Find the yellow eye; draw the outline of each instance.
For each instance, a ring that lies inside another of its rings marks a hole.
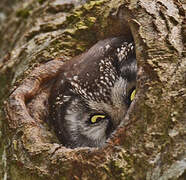
[[[136,93],[136,89],[134,89],[131,94],[130,96],[130,100],[133,101],[134,98]]]
[[[92,124],[93,124],[98,122],[106,117],[107,116],[99,114],[97,115],[93,115],[90,120]]]

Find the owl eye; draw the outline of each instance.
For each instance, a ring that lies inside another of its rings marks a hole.
[[[97,123],[101,120],[103,120],[106,116],[105,115],[97,114],[95,115],[93,115],[90,119],[90,123],[93,124]]]
[[[135,89],[131,92],[130,97],[130,99],[132,102],[134,98],[136,93],[136,89]]]

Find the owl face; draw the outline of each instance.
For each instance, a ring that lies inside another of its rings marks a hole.
[[[124,118],[125,115],[133,99],[135,91],[136,81],[136,74],[137,68],[134,47],[133,43],[126,42],[121,36],[116,38],[112,38],[101,41],[94,45],[91,49],[80,56],[76,57],[65,64],[58,77],[51,91],[51,94],[49,99],[50,109],[50,122],[54,129],[61,143],[67,147],[73,148],[78,147],[102,147],[106,141]]]

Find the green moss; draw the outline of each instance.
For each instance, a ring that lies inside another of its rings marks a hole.
[[[100,5],[101,5],[105,2],[107,1],[105,0],[99,0],[95,1],[89,1],[91,2],[84,5],[84,10],[85,8],[88,12],[89,11],[93,9],[95,9],[95,7],[99,7],[100,9]]]
[[[25,18],[23,19],[29,18],[27,17],[31,14],[30,13],[28,8],[24,8],[26,9],[21,9],[16,12],[16,16],[18,17]]]
[[[82,29],[85,30],[89,29],[94,25],[96,21],[96,17],[89,17],[85,19],[81,21],[80,21],[76,24],[76,28],[80,30]]]
[[[67,178],[65,177],[61,177],[61,180],[67,180]]]
[[[102,7],[105,3],[110,2],[107,0],[98,0],[96,1],[90,1],[90,2],[78,7],[72,11],[74,12],[70,14],[70,15],[66,17],[66,20],[59,26],[66,30],[64,31],[62,36],[56,39],[55,42],[52,42],[52,50],[51,52],[49,48],[50,53],[58,54],[59,50],[64,56],[68,57],[72,57],[79,54],[83,52],[89,48],[100,39],[100,32],[102,37],[106,31],[102,31],[102,29],[106,29],[106,26],[108,26],[108,23],[104,23],[104,25],[102,25],[104,21],[108,21],[108,16],[104,16],[105,12]]]
[[[113,176],[114,174],[114,178],[121,179],[122,179],[122,176],[124,179],[126,170],[124,167],[126,167],[121,164],[123,163],[116,160],[112,160],[114,161],[111,161],[110,165],[111,175]]]
[[[85,26],[88,27],[92,26],[96,21],[96,19],[100,16],[101,10],[101,6],[105,1],[103,0],[99,0],[101,1],[91,1],[90,3],[86,4],[78,9],[75,10],[72,15],[68,16],[67,19],[68,25],[69,23],[69,21],[72,25],[76,25],[76,27],[82,28],[82,27],[84,28]],[[91,16],[90,14],[91,12]]]
[[[10,91],[7,89],[9,89],[8,85],[9,87],[9,81],[7,77],[6,76],[6,75],[1,74],[0,77],[0,85],[1,83],[0,92],[0,106],[1,108],[3,106],[3,102],[8,95],[8,94],[5,93]]]
[[[42,4],[47,0],[38,0],[39,3]]]
[[[65,31],[63,34],[66,36],[60,37],[60,41],[56,42],[55,41],[54,51],[60,50],[65,56],[71,56],[77,55],[89,48],[100,39],[100,31],[101,33],[101,37],[106,31],[102,31],[102,29],[107,29],[104,27],[108,25],[108,23],[105,23],[105,25],[102,25],[104,21],[107,21],[107,16],[104,16],[105,10],[104,12],[102,7],[105,3],[110,2],[107,0],[99,0],[95,1],[90,1],[90,2],[76,8],[73,12],[73,13],[66,17],[66,20],[60,25]]]
[[[94,17],[88,17],[86,23],[87,25],[91,26],[96,22],[96,18]]]
[[[76,14],[71,14],[73,15],[68,16],[66,22],[67,26],[69,24],[74,24],[78,22],[79,20],[80,22],[80,15]]]

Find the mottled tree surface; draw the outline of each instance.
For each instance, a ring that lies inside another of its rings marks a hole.
[[[93,1],[85,0],[29,0],[25,1],[7,0],[2,0],[0,6],[0,131],[0,180],[36,180],[43,179],[68,180],[72,179],[79,180],[87,179],[120,180],[140,180],[144,179],[153,180],[185,179],[186,175],[186,87],[186,62],[184,45],[186,35],[184,22],[186,6],[183,0],[97,0]],[[134,37],[138,64],[137,96],[121,126],[109,141],[106,146],[100,149],[94,148],[87,148],[67,149],[60,145],[53,132],[47,125],[48,105],[48,96],[53,82],[63,64],[71,58],[87,50],[100,39],[120,35],[130,38]]]

